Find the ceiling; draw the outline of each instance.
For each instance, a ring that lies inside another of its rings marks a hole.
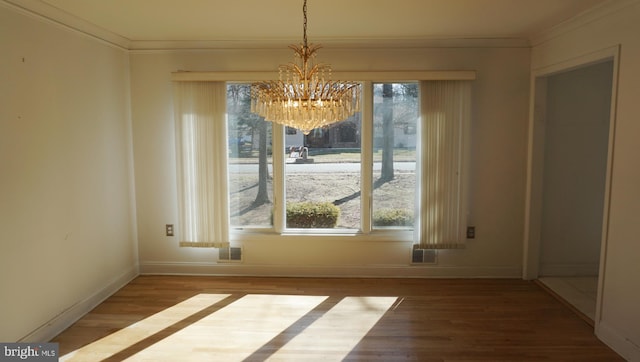
[[[526,39],[608,0],[308,0],[308,34],[310,42],[393,40],[447,39]],[[70,18],[79,18],[92,25],[131,41],[228,41],[232,42],[299,41],[302,37],[302,0],[55,0],[36,0]]]

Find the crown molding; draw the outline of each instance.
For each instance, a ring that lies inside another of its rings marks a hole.
[[[124,50],[139,51],[215,50],[242,49],[280,49],[285,48],[290,44],[297,44],[301,39],[263,39],[235,40],[132,40],[119,35],[39,0],[0,0],[0,5],[20,13],[53,25],[70,30]],[[464,36],[454,36],[442,38],[322,38],[313,39],[315,43],[322,44],[324,48],[339,49],[437,48],[527,48],[531,46],[529,39],[521,38],[480,38]]]
[[[398,82],[420,80],[476,80],[476,71],[472,70],[415,70],[413,71],[333,71],[331,75],[337,79],[348,81],[363,81],[368,80],[377,82],[392,81]],[[251,71],[209,72],[179,71],[172,73],[172,81],[242,81],[240,82],[263,81],[277,79],[279,73],[275,71],[267,72]]]
[[[517,38],[467,38],[462,37],[458,38],[314,38],[312,43],[322,44],[323,48],[340,49],[371,49],[394,48],[530,48],[529,39]],[[131,51],[161,51],[184,50],[211,50],[234,49],[280,49],[285,48],[290,44],[297,44],[301,39],[273,39],[267,40],[191,41],[144,41],[132,40],[130,46]]]
[[[534,47],[542,44],[569,32],[573,31],[590,23],[624,10],[629,7],[636,5],[640,5],[640,0],[610,0],[599,5],[589,9],[549,29],[536,34],[530,37],[530,44]]]
[[[114,47],[124,50],[129,50],[131,45],[130,40],[117,34],[113,33],[83,19],[77,17],[39,0],[0,0],[0,5],[20,13],[50,24],[63,28],[100,41]]]

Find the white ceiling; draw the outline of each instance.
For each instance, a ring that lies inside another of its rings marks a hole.
[[[512,38],[526,39],[608,0],[308,0],[308,41],[327,41],[451,39],[479,39]],[[131,41],[298,41],[302,36],[302,0],[49,0],[35,0],[55,8],[67,16],[71,15]]]

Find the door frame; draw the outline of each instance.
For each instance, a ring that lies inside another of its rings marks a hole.
[[[523,268],[523,279],[528,280],[535,279],[539,277],[540,236],[542,209],[543,177],[545,130],[547,82],[548,77],[554,75],[607,61],[613,61],[613,67],[611,101],[609,120],[609,135],[603,210],[601,243],[595,323],[596,329],[600,319],[604,281],[609,223],[610,200],[613,159],[613,149],[615,138],[616,103],[617,97],[620,46],[616,45],[581,56],[532,70],[530,82],[530,95],[527,168],[525,210]]]

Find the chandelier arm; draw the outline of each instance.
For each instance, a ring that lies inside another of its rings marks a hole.
[[[321,65],[319,64],[315,64],[308,72],[308,77],[310,78],[320,70],[321,70]]]
[[[296,64],[294,63],[289,63],[290,67],[290,69],[294,71],[298,76],[300,80],[303,80],[305,77],[304,70]]]
[[[288,46],[288,48],[292,50],[301,58],[305,57],[304,56],[304,45],[300,44],[301,45],[292,45],[294,44]]]

